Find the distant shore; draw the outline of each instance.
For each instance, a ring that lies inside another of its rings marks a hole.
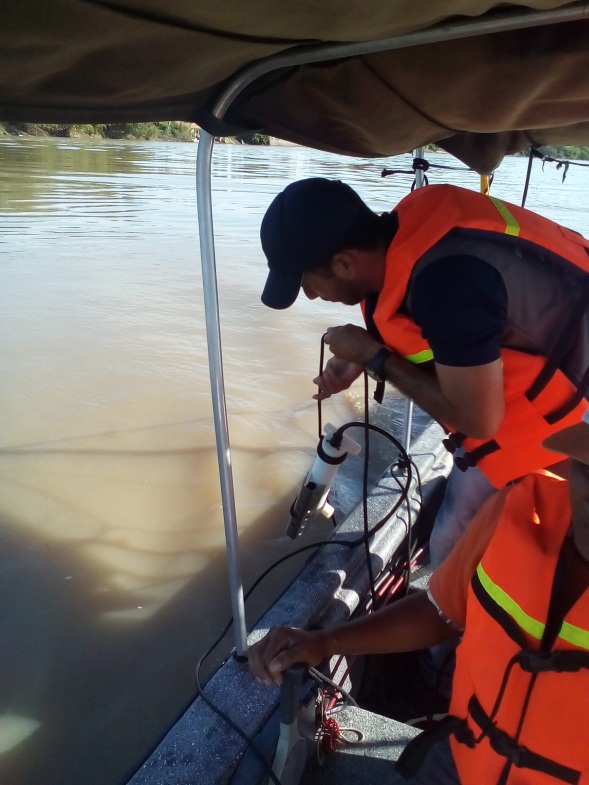
[[[0,138],[8,136],[25,137],[45,137],[79,139],[105,139],[139,141],[144,140],[186,142],[197,142],[201,128],[193,123],[174,121],[151,123],[87,124],[72,125],[58,124],[13,123],[0,121]],[[299,146],[294,143],[256,132],[247,132],[239,136],[218,138],[219,142],[227,144],[247,144],[267,146]],[[538,147],[546,156],[565,161],[589,161],[589,146],[554,146]],[[428,145],[425,149],[433,149],[437,152],[445,152],[434,145]],[[527,150],[515,155],[527,156]]]
[[[64,124],[12,123],[0,121],[0,137],[7,136],[25,137],[29,138],[43,137],[79,139],[106,139],[193,142],[197,141],[200,129],[196,124],[184,122],[132,123],[100,124],[84,124],[72,125]],[[271,145],[273,144],[288,145],[292,144],[256,132],[252,132],[233,137],[220,138],[221,143],[238,144]]]

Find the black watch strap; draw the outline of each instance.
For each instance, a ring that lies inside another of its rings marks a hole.
[[[366,373],[377,382],[383,382],[387,379],[384,370],[384,366],[388,358],[392,356],[393,353],[385,347],[382,347],[371,360],[367,362],[364,366]]]

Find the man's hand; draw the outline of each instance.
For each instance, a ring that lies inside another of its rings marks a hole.
[[[349,388],[354,381],[359,377],[363,369],[361,365],[342,360],[332,357],[326,364],[323,373],[312,380],[319,387],[319,391],[312,397],[317,400],[324,400],[337,393]]]
[[[425,590],[421,590],[380,609],[374,613],[328,628],[312,632],[282,627],[274,628],[248,650],[249,669],[260,682],[269,685],[282,682],[282,672],[294,664],[301,663],[311,666],[317,666],[326,658],[335,654],[374,654],[413,651],[431,646],[459,635],[459,630],[448,624],[440,618],[437,608],[430,601]]]
[[[336,358],[353,363],[362,367],[373,358],[383,345],[372,337],[364,328],[350,324],[344,326],[328,328],[325,335],[324,340]]]
[[[440,423],[473,437],[483,439],[491,438],[500,426],[504,415],[503,363],[501,358],[481,366],[455,367],[435,363],[436,377],[432,376],[394,352],[387,362],[387,379]],[[324,339],[338,361],[356,364],[359,375],[365,364],[375,356],[381,346],[364,328],[349,324],[341,327],[328,328]],[[332,393],[346,388],[332,388],[326,384],[324,388]],[[321,380],[315,380],[322,390]]]
[[[324,400],[335,394],[347,389],[362,373],[364,364],[374,357],[382,345],[372,338],[367,331],[359,326],[349,324],[344,326],[328,328],[324,337],[325,344],[328,345],[334,356],[328,361],[322,374],[313,380],[319,387],[319,392],[312,397],[317,400]]]
[[[272,628],[265,636],[248,650],[248,663],[251,672],[259,681],[267,685],[282,683],[282,672],[292,665],[302,663],[312,666],[318,665],[324,658],[321,634],[301,630],[286,628]]]

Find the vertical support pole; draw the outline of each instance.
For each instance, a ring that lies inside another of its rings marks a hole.
[[[238,535],[234,497],[234,491],[223,372],[213,227],[211,185],[211,168],[214,137],[201,130],[199,138],[197,158],[196,188],[205,313],[210,379],[220,479],[232,609],[234,623],[236,652],[238,656],[244,657],[247,649],[247,639],[241,571],[238,548]]]
[[[531,176],[532,166],[534,158],[534,147],[530,145],[529,152],[529,156],[525,184],[521,202],[521,208],[525,207]]]
[[[410,448],[411,440],[412,424],[414,404],[412,399],[406,396],[405,401],[403,420],[403,430],[402,443],[405,450],[408,454]]]
[[[413,400],[406,396],[403,417],[403,426],[402,443],[405,450],[409,452],[411,441],[412,424],[414,407]],[[422,169],[415,169],[415,186],[418,188],[425,186],[425,177]],[[422,147],[413,151],[414,158],[423,158],[424,154],[424,148]]]
[[[489,195],[490,193],[491,177],[488,173],[480,176],[480,192],[485,195]]]

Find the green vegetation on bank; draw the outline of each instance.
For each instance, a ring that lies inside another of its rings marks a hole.
[[[589,160],[589,146],[563,146],[556,145],[552,146],[538,146],[537,149],[546,156],[552,158],[572,161],[575,160]],[[429,144],[424,147],[426,151],[444,152],[436,144]],[[518,156],[529,157],[529,150],[525,150],[514,155]]]
[[[98,124],[82,124],[74,125],[0,122],[0,136],[5,135],[48,136],[62,138],[95,138],[141,140],[161,140],[191,142],[198,139],[199,129],[195,124],[177,121],[165,122]],[[559,146],[555,145],[537,148],[549,157],[566,160],[589,160],[589,146]],[[260,145],[270,145],[270,136],[251,131],[236,137],[222,139],[222,141]],[[424,150],[441,152],[440,148],[434,144],[427,144]],[[529,151],[524,151],[518,155],[527,156]]]
[[[173,121],[165,122],[97,124],[80,124],[76,125],[58,124],[18,123],[0,122],[0,136],[7,135],[47,136],[61,138],[96,138],[142,140],[161,140],[191,142],[198,138],[199,129],[193,124],[185,122]],[[248,133],[235,138],[236,142],[265,145],[269,144],[269,137],[258,133]]]
[[[538,148],[545,156],[566,160],[589,160],[589,147],[585,146],[556,146],[543,146]]]

